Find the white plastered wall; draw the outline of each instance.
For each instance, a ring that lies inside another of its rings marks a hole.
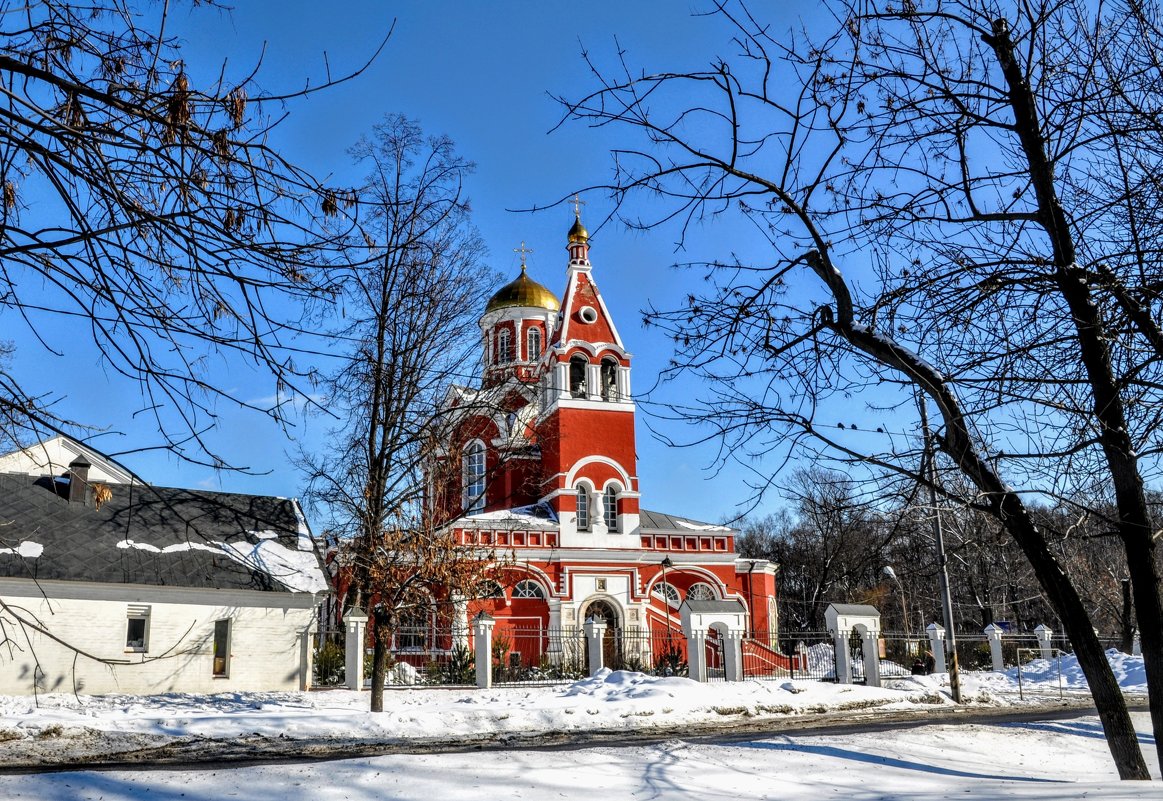
[[[304,593],[265,593],[249,591],[203,590],[0,579],[0,597],[11,609],[0,609],[0,618],[21,647],[0,650],[0,692],[25,695],[40,692],[116,693],[145,694],[172,692],[209,693],[246,690],[273,691],[296,690],[300,687],[303,637],[314,619],[314,597]],[[149,606],[147,651],[139,654],[125,649],[129,607]],[[228,676],[213,676],[213,639],[215,620],[231,620]],[[13,619],[16,615],[36,622],[53,636],[42,633]],[[53,637],[93,656],[121,663],[108,665],[77,653]]]

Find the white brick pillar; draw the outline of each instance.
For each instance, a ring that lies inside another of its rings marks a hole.
[[[865,683],[869,687],[881,687],[879,664],[879,631],[871,628],[865,630],[861,633]]]
[[[1035,628],[1035,633],[1039,646],[1041,658],[1045,660],[1050,660],[1052,656],[1052,652],[1051,643],[1054,631],[1044,624],[1042,624]]]
[[[852,684],[852,679],[849,642],[849,632],[841,630],[833,633],[835,660],[835,671],[837,684]]]
[[[452,645],[454,649],[458,648],[469,649],[469,626],[467,614],[467,601],[462,593],[454,592],[452,596],[453,612],[451,624]]]
[[[1004,663],[1002,651],[1002,643],[1003,629],[995,624],[992,623],[983,630],[989,640],[992,664],[992,670],[995,672],[1004,672]]]
[[[316,631],[316,625],[314,619],[302,632],[300,640],[300,676],[299,687],[300,691],[306,691],[310,689],[313,683],[314,661],[315,650],[314,645],[314,639]]]
[[[939,673],[943,673],[947,672],[945,647],[944,643],[946,632],[944,628],[936,623],[931,623],[926,629],[930,645],[930,650],[934,658],[934,672]]]
[[[607,626],[604,622],[595,621],[591,618],[586,620],[583,626],[587,647],[587,661],[590,676],[597,674],[603,667],[603,641]]]
[[[725,681],[743,681],[742,642],[744,632],[740,630],[729,630],[722,639],[723,645],[725,676]]]
[[[476,681],[477,687],[486,689],[492,687],[492,635],[496,620],[482,611],[473,620],[473,627]]]
[[[706,647],[706,629],[693,629],[687,636],[688,666],[689,678],[699,682],[707,682]]]
[[[366,644],[366,629],[368,617],[359,607],[352,607],[344,617],[346,630],[345,645],[345,675],[348,688],[357,691],[363,690],[364,659]]]

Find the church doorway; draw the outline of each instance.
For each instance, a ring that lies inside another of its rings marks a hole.
[[[606,627],[603,638],[603,664],[612,669],[619,669],[623,666],[619,645],[621,641],[621,619],[615,605],[607,600],[597,599],[586,605],[583,614],[583,620],[591,619],[597,623],[604,623]]]

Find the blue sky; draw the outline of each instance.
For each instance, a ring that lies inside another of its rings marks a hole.
[[[291,105],[289,118],[276,130],[275,145],[317,174],[356,178],[345,150],[386,113],[404,113],[419,120],[427,132],[448,134],[478,167],[468,187],[476,224],[488,244],[490,265],[506,276],[516,275],[518,259],[513,250],[524,240],[534,251],[529,260],[532,276],[559,293],[565,282],[565,235],[573,216],[568,205],[537,214],[518,211],[558,200],[610,176],[612,133],[569,124],[551,133],[563,111],[550,95],[577,96],[594,85],[581,56],[583,48],[608,65],[620,46],[631,63],[646,70],[700,68],[730,48],[722,26],[691,15],[705,3],[645,1],[568,3],[560,2],[262,2],[241,3],[232,13],[177,5],[171,24],[192,74],[216,75],[225,59],[228,74],[246,75],[262,53],[258,84],[268,92],[281,93],[361,65],[394,23],[394,33],[383,52],[358,79]],[[673,263],[724,254],[724,242],[747,256],[750,232],[745,229],[694,230],[684,252],[675,252],[676,229],[635,235],[613,224],[598,228],[611,204],[597,192],[587,194],[584,217],[592,233],[594,275],[633,358],[635,390],[650,388],[672,351],[666,338],[641,328],[641,312],[649,300],[662,308],[678,305],[693,277],[671,269]],[[125,456],[123,461],[153,483],[297,496],[301,481],[285,456],[294,445],[275,427],[224,407],[216,440],[230,459],[264,475],[218,474],[159,453]],[[670,450],[652,438],[639,415],[639,472],[645,507],[710,520],[731,516],[746,494],[738,468],[708,475],[715,448]],[[53,368],[65,397],[57,411],[111,429],[94,444],[113,453],[145,447],[158,441],[148,422],[131,417],[140,404],[134,390],[101,373],[95,357],[80,350]],[[786,28],[798,27],[800,14],[814,12],[815,3],[791,0],[772,12]],[[300,422],[295,432],[311,447],[327,426],[318,420]],[[658,396],[695,391],[678,383],[658,390]],[[246,390],[247,377],[233,369],[224,373]],[[692,434],[667,424],[665,431],[680,439]],[[256,383],[255,399],[270,392]]]

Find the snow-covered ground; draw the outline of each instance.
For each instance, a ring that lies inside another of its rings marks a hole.
[[[228,770],[83,772],[0,777],[0,799],[279,799],[354,799],[607,798],[858,799],[937,798],[1120,799],[1158,798],[1159,787],[1118,783],[1096,719],[1082,717],[1066,721],[1018,724],[963,723],[838,736],[788,734],[728,745],[671,741],[638,747],[402,755],[298,765],[275,765]],[[949,705],[945,675],[893,680],[881,689],[811,682],[769,681],[701,685],[682,678],[654,678],[636,673],[606,671],[590,679],[559,687],[480,690],[407,689],[387,692],[384,714],[366,713],[367,694],[339,691],[310,693],[80,697],[55,695],[32,699],[0,696],[0,763],[35,755],[126,751],[184,738],[330,741],[365,739],[466,742],[485,736],[556,732],[658,730],[670,735],[711,725],[813,715],[842,710],[923,710]],[[1018,705],[1016,675],[968,674],[964,683],[968,699],[978,705]],[[1141,659],[1112,654],[1112,663],[1128,691],[1143,692]],[[1058,689],[1058,668],[1029,665],[1022,674],[1026,689]],[[1158,776],[1146,715],[1135,716],[1154,775]],[[1080,675],[1071,659],[1062,666],[1064,685],[1077,686]]]

